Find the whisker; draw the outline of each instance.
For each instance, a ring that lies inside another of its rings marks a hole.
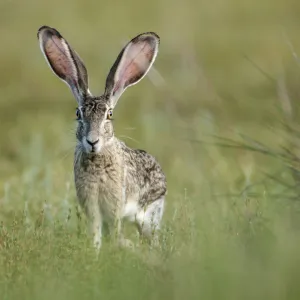
[[[136,130],[136,128],[134,127],[126,127],[123,129],[128,130]]]
[[[60,161],[64,161],[72,152],[73,154],[74,145],[73,145],[69,147],[69,150],[68,148],[65,152],[64,150],[65,153],[61,154],[62,155],[59,159]]]
[[[128,139],[133,141],[138,144],[141,143],[139,141],[135,139],[130,137],[131,136],[123,135],[118,136],[123,139]]]

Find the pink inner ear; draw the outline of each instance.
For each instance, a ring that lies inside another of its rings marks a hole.
[[[44,50],[47,57],[55,73],[63,79],[72,84],[77,77],[76,71],[70,62],[72,59],[69,49],[65,42],[58,37],[52,34],[51,38],[47,39],[44,43]]]
[[[120,87],[124,89],[130,85],[135,83],[143,77],[147,71],[152,61],[155,54],[155,42],[153,42],[151,38],[147,37],[146,39],[134,43],[132,42],[125,50],[116,74],[115,79],[114,93],[120,89]]]

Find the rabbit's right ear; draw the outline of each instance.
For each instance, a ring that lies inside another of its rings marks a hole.
[[[82,105],[86,95],[90,93],[88,89],[88,77],[86,68],[77,53],[70,47],[68,43],[61,35],[56,29],[46,26],[42,26],[38,31],[38,37],[41,49],[50,67],[57,76],[65,82],[69,86],[73,93],[79,105]]]
[[[119,98],[126,88],[139,82],[147,73],[151,67],[157,55],[160,41],[159,36],[153,32],[146,32],[135,37],[123,48],[111,69],[107,77],[105,90],[105,94],[109,100],[111,108],[115,106]]]

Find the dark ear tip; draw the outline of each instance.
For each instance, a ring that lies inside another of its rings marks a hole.
[[[61,36],[59,32],[55,29],[45,25],[43,26],[41,26],[38,30],[37,37],[39,38],[41,33],[43,32],[43,31],[49,35],[55,35],[61,38]]]
[[[160,43],[160,38],[158,34],[154,32],[148,32],[148,34],[152,35],[156,38],[157,38]]]
[[[45,29],[51,29],[51,27],[44,25],[42,26],[38,29],[38,33],[39,32]]]
[[[135,37],[132,41],[138,41],[136,40],[151,38],[155,40],[155,43],[160,44],[160,39],[159,35],[154,32],[144,32],[146,33],[142,33]]]
[[[49,26],[44,25],[42,26],[38,29],[37,35],[38,39],[40,34],[43,30],[51,29]]]

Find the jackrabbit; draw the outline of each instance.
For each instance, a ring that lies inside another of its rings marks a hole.
[[[114,136],[112,120],[113,111],[119,98],[126,88],[139,82],[146,74],[152,65],[158,52],[159,38],[155,33],[149,32],[141,34],[132,39],[122,50],[118,56],[107,77],[104,94],[96,97],[92,95],[88,87],[88,77],[86,67],[78,55],[56,29],[44,26],[38,30],[38,37],[41,49],[52,71],[69,86],[79,104],[76,113],[78,123],[76,135],[77,143],[75,151],[74,167],[75,183],[78,200],[85,212],[89,221],[91,231],[94,236],[94,244],[97,249],[101,248],[102,226],[104,221],[111,227],[115,225],[119,242],[123,245],[131,245],[130,241],[123,238],[121,233],[122,221],[125,217],[136,224],[140,234],[152,241],[157,242],[157,235],[164,209],[165,196],[167,191],[165,175],[155,158],[142,150],[130,149],[121,141]]]

